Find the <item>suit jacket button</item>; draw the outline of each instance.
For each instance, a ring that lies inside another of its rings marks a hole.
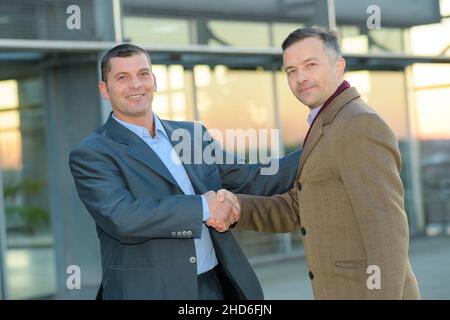
[[[192,231],[187,231],[187,235],[190,236],[192,236]]]
[[[187,231],[183,231],[182,234],[183,236],[187,236]]]
[[[176,236],[176,232],[172,232],[171,234],[174,238]]]
[[[303,226],[301,229],[301,232],[304,237],[306,234],[306,230]]]
[[[177,234],[178,237],[181,237],[182,234],[181,231],[178,231]]]
[[[310,279],[312,280],[314,277],[314,275],[310,270],[308,274]]]
[[[196,257],[190,257],[189,262],[192,264],[196,263]]]

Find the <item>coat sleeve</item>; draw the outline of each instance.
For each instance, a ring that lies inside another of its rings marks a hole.
[[[241,194],[237,195],[241,204],[241,216],[234,229],[246,229],[255,231],[270,232],[277,232],[281,233],[294,231],[300,229],[300,220],[298,210],[298,198],[297,189],[292,189],[284,194],[268,197],[245,195]]]
[[[375,114],[363,114],[352,118],[345,126],[343,145],[340,146],[341,150],[336,150],[339,171],[348,194],[358,223],[360,228],[369,266],[374,265],[379,267],[381,278],[381,289],[371,289],[374,298],[391,299],[401,299],[407,270],[409,236],[407,218],[404,208],[404,192],[402,182],[400,178],[401,160],[396,138],[391,130],[380,117]]]
[[[199,238],[201,234],[202,220],[202,201],[200,195],[174,195],[163,197],[157,200],[150,197],[136,198],[129,192],[126,181],[112,158],[87,147],[78,147],[70,154],[69,163],[79,197],[99,227],[110,236],[124,243],[137,243],[145,241],[151,238],[169,238],[180,239],[179,230],[192,230],[192,235],[182,237],[189,238]]]

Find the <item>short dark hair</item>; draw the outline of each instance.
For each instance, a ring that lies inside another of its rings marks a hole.
[[[101,77],[102,81],[106,82],[107,76],[111,69],[110,59],[117,57],[129,57],[133,55],[140,54],[145,54],[148,60],[149,64],[151,63],[150,56],[148,52],[142,48],[138,46],[131,44],[121,44],[116,46],[111,49],[102,57],[101,64]]]
[[[337,35],[334,31],[318,28],[299,28],[290,33],[287,37],[282,44],[282,50],[285,51],[289,47],[295,43],[302,40],[312,37],[322,40],[326,48],[334,52],[336,57],[340,57],[341,53]]]

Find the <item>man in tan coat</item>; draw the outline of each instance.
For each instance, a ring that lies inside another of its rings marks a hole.
[[[268,197],[238,195],[241,207],[241,217],[235,228],[269,232],[288,232],[300,229],[304,239],[304,248],[315,299],[419,299],[419,289],[408,258],[409,236],[407,218],[404,207],[404,191],[400,177],[401,159],[396,138],[386,123],[361,99],[356,89],[343,80],[345,61],[341,55],[336,36],[331,32],[312,28],[295,30],[283,42],[283,62],[290,88],[297,99],[312,110],[309,118],[310,128],[305,140],[294,188],[285,194]],[[237,200],[233,194],[223,190],[217,196]]]

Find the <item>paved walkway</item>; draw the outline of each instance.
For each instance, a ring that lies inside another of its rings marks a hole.
[[[424,237],[411,239],[410,244],[410,260],[414,271],[418,281],[422,299],[443,299],[450,300],[450,236],[443,236],[439,237],[429,238]],[[313,299],[312,291],[305,260],[304,258],[291,258],[293,259],[255,265],[254,267],[263,287],[266,299],[273,300],[296,300],[301,299],[308,300]],[[58,299],[92,299],[95,295],[97,288],[84,288],[81,292],[77,292],[72,295],[67,295],[63,297],[52,297]]]
[[[450,299],[450,236],[439,236],[441,237],[428,238],[424,237],[411,239],[410,244],[410,260],[419,285],[422,299]],[[256,272],[262,284],[266,299],[282,300],[305,299],[313,299],[313,296],[305,260],[304,258],[297,258],[255,266]]]

